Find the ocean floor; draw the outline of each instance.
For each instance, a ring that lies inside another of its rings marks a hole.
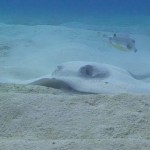
[[[106,150],[119,149],[146,150],[150,150],[150,100],[150,95],[132,94],[123,93],[116,95],[89,94],[69,93],[68,92],[45,87],[24,85],[6,84],[1,84],[0,89],[0,150],[12,150],[16,149],[23,150],[28,149],[32,150],[39,149],[50,150],[48,149],[57,150],[71,150],[83,149],[100,150],[98,149]]]
[[[103,38],[103,34],[112,35],[115,31],[110,32],[101,30],[95,30],[84,28],[75,28],[71,25],[62,25],[58,26],[44,25],[27,26],[25,25],[12,25],[0,24],[0,111],[0,150],[28,150],[41,150],[77,150],[81,149],[88,150],[115,150],[119,149],[124,150],[150,150],[150,94],[139,94],[125,93],[113,95],[97,94],[83,94],[49,88],[45,87],[16,84],[18,82],[36,78],[45,75],[50,74],[57,65],[64,62],[80,60],[83,61],[93,61],[106,63],[118,66],[138,74],[149,73],[150,55],[150,36],[146,34],[141,34],[131,33],[131,37],[136,41],[137,52],[129,51],[121,51],[112,47],[107,40]]]

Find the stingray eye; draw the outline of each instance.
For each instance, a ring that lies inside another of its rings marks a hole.
[[[98,68],[94,66],[90,65],[86,65],[84,66],[79,69],[79,73],[82,77],[95,78],[101,78],[101,79],[105,78],[109,76],[109,71],[105,68]]]
[[[93,67],[91,65],[88,65],[81,67],[79,71],[80,74],[85,77],[93,77]]]
[[[63,66],[59,66],[61,65],[57,66],[57,71],[61,71],[63,68]]]
[[[62,71],[64,67],[62,66],[57,66],[57,67],[52,73],[52,75],[56,75],[57,74],[61,71]]]

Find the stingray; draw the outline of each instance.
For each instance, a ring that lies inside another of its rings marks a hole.
[[[150,91],[150,84],[142,81],[138,79],[144,79],[150,77],[150,74],[144,75],[135,75],[123,69],[112,65],[102,63],[90,62],[74,61],[72,62],[67,62],[60,65],[53,71],[51,75],[48,75],[34,80],[28,81],[28,84],[45,86],[59,89],[63,89],[72,90],[80,92],[91,93],[107,93],[111,94],[120,93],[130,92],[139,93],[149,93]]]

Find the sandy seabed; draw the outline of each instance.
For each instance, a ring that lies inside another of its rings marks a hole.
[[[25,85],[8,84],[0,84],[0,150],[51,150],[77,150],[81,149],[86,150],[122,150],[126,149],[137,150],[150,150],[150,95],[132,94],[126,94],[126,93],[115,95],[90,94],[74,93],[45,87]]]
[[[75,93],[49,88],[37,86],[13,84],[1,84],[0,85],[0,150],[130,150],[150,150],[150,94],[134,94],[124,93],[116,95],[92,94]],[[5,82],[9,83],[13,81],[27,80],[50,74],[57,65],[66,61],[72,61],[77,60],[102,62],[122,67],[134,73],[145,73],[149,72],[149,65],[150,61],[149,57],[150,53],[149,49],[150,45],[150,36],[133,34],[132,36],[136,41],[136,45],[138,49],[138,53],[130,52],[122,52],[111,47],[98,31],[92,30],[70,28],[62,26],[48,26],[40,25],[34,26],[10,25],[0,24],[0,82]],[[113,36],[113,32],[108,34]]]

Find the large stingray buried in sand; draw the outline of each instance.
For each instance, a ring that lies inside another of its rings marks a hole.
[[[126,92],[145,93],[149,93],[150,91],[150,84],[144,82],[137,79],[143,79],[149,77],[150,77],[150,75],[136,76],[132,74],[125,70],[118,67],[106,64],[91,62],[72,61],[74,62],[68,62],[61,65],[57,66],[56,70],[52,73],[52,75],[39,78],[29,82],[27,83],[34,85],[38,85],[56,88],[61,88],[70,89],[81,92],[92,93],[119,93]]]

